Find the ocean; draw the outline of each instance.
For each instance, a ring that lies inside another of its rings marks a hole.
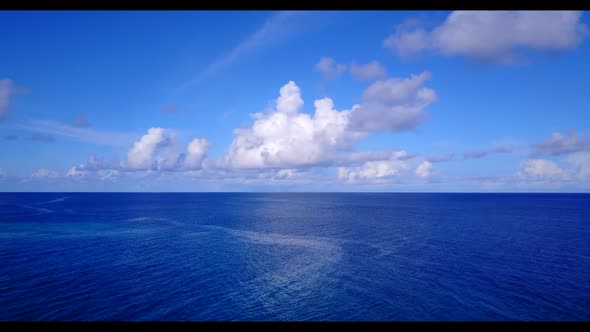
[[[5,321],[369,321],[590,321],[590,195],[578,194],[268,193],[0,193],[0,320]]]

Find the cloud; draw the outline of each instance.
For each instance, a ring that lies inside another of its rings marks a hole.
[[[393,78],[387,81],[376,82],[365,91],[365,102],[360,105],[354,105],[351,110],[335,110],[333,101],[329,98],[319,99],[314,102],[315,111],[313,115],[299,112],[304,105],[299,87],[291,81],[280,89],[280,94],[276,102],[276,109],[268,114],[257,113],[253,115],[254,121],[252,127],[238,129],[226,155],[222,159],[223,167],[236,168],[287,168],[312,166],[345,160],[346,158],[336,154],[340,151],[350,151],[356,141],[364,137],[371,131],[399,131],[412,129],[419,124],[425,115],[423,109],[436,98],[433,90],[421,87],[423,83],[430,75],[426,72],[408,79]]]
[[[488,151],[482,150],[477,150],[475,151],[464,152],[463,157],[465,159],[475,159],[482,158],[488,155],[489,153]]]
[[[206,153],[211,144],[208,140],[201,138],[195,138],[190,141],[186,149],[186,153],[180,153],[178,150],[179,145],[176,139],[176,134],[173,130],[158,127],[154,127],[147,130],[145,134],[134,142],[128,151],[125,159],[120,161],[114,160],[111,162],[106,162],[91,154],[86,163],[72,167],[69,171],[69,176],[72,177],[85,175],[90,172],[94,173],[103,171],[105,177],[110,179],[122,172],[161,171],[168,171],[172,172],[196,169],[200,169],[204,160],[206,157]],[[118,173],[105,173],[104,171],[115,171]]]
[[[361,167],[352,168],[338,167],[338,177],[348,182],[352,183],[360,181],[374,181],[379,182],[379,181],[396,175],[403,171],[408,169],[408,166],[406,162],[398,160],[382,160],[380,161],[371,161],[364,163]]]
[[[54,171],[49,170],[44,168],[40,168],[42,169],[39,169],[23,180],[24,182],[28,182],[36,180],[53,180],[59,178],[59,173]]]
[[[66,173],[66,177],[73,178],[80,178],[85,176],[86,175],[86,171],[78,167],[74,166],[75,167],[71,167]]]
[[[581,22],[582,12],[578,11],[453,11],[442,24],[431,31],[427,31],[416,24],[410,25],[403,23],[397,28],[395,33],[384,40],[383,46],[397,52],[401,58],[409,58],[426,49],[447,56],[463,56],[482,61],[508,64],[518,61],[518,53],[523,49],[541,51],[561,51],[573,49],[579,45],[588,32],[587,26]]]
[[[84,165],[78,165],[70,168],[65,174],[65,179],[77,182],[97,181],[95,180],[104,181],[110,181],[112,182],[117,180],[121,174],[121,172],[117,170],[111,169],[96,169],[92,170],[88,168]]]
[[[332,157],[336,151],[350,148],[354,140],[362,134],[348,132],[350,110],[340,111],[334,109],[334,105],[331,99],[327,98],[314,101],[315,111],[314,115],[299,112],[303,104],[299,89],[295,83],[291,81],[280,89],[280,95],[276,102],[276,110],[268,114],[257,113],[253,116],[255,120],[251,128],[244,128],[238,129],[226,155],[222,158],[222,163],[225,167],[234,168],[288,168],[314,165]]]
[[[415,157],[415,154],[410,154],[403,150],[386,150],[384,151],[370,151],[356,152],[350,153],[343,155],[338,155],[332,158],[329,165],[345,166],[346,165],[359,165],[366,162],[370,161],[387,160],[403,160],[401,161],[409,160]]]
[[[287,179],[293,178],[296,174],[296,170],[290,169],[281,169],[283,170],[279,170],[274,177],[274,179],[278,180]]]
[[[292,81],[288,83],[280,89],[280,95],[276,102],[277,111],[289,114],[297,113],[304,103],[300,95],[300,90],[298,86]]]
[[[545,159],[527,159],[522,162],[519,171],[515,173],[514,178],[522,184],[531,183],[544,184],[550,184],[557,186],[568,184],[573,185],[587,185],[590,180],[590,151],[582,151],[569,154],[561,157],[553,161]]]
[[[353,61],[350,65],[336,63],[334,59],[330,57],[322,57],[315,66],[315,70],[321,73],[325,79],[334,79],[338,77],[348,69],[351,75],[358,80],[368,80],[368,81],[387,78],[387,70],[378,61],[374,60],[366,64],[357,64]]]
[[[5,79],[0,79],[0,120],[7,118],[11,100],[11,98],[19,92],[19,90],[14,84],[12,80],[8,78],[3,78]]]
[[[463,153],[463,159],[478,159],[483,158],[490,155],[497,154],[508,153],[512,153],[515,149],[512,144],[508,144],[504,143],[493,148],[469,151]]]
[[[351,74],[355,79],[360,80],[369,80],[384,79],[387,75],[387,70],[378,62],[374,60],[371,62],[364,65],[358,65],[354,63],[351,64],[349,70]]]
[[[431,42],[431,38],[428,32],[421,28],[416,20],[407,20],[396,27],[396,33],[386,38],[383,42],[383,46],[397,52],[400,58],[404,59],[408,59],[419,53],[423,50],[428,48]]]
[[[64,176],[68,179],[77,180],[95,179],[102,180],[115,180],[120,175],[122,171],[132,171],[131,169],[127,168],[119,162],[107,163],[93,155],[91,155],[88,159],[86,163],[71,167]]]
[[[559,178],[565,175],[565,173],[557,164],[552,161],[543,159],[530,159],[522,162],[521,167],[516,176],[522,179],[554,179]]]
[[[19,136],[15,135],[6,135],[2,137],[4,138],[3,139],[8,141],[12,141],[20,139],[19,138]]]
[[[229,190],[233,191],[254,190],[268,188],[273,188],[272,190],[282,191],[296,188],[302,185],[316,184],[322,181],[333,182],[333,179],[329,179],[312,170],[294,169],[240,169],[204,168],[200,170],[193,170],[180,173],[163,173],[162,175],[171,178],[177,175],[182,177],[186,181],[197,181],[206,186],[211,185],[215,186],[219,190]]]
[[[554,156],[571,153],[588,150],[590,150],[590,139],[583,137],[578,137],[575,131],[573,130],[564,135],[564,134],[558,132],[554,132],[551,137],[547,140],[534,144],[532,154],[534,156]]]
[[[187,148],[187,152],[186,156],[184,160],[184,164],[187,168],[192,169],[197,169],[201,168],[202,163],[206,156],[206,153],[209,148],[211,144],[207,139],[201,138],[195,138],[188,144]]]
[[[104,170],[98,172],[99,179],[103,181],[113,181],[117,179],[120,175],[120,172],[116,170]]]
[[[90,125],[86,118],[81,113],[74,118],[73,126],[83,128],[90,127]]]
[[[162,112],[168,114],[177,114],[185,112],[189,112],[189,110],[187,109],[182,109],[177,106],[178,105],[172,104],[167,104],[162,107]]]
[[[30,140],[34,141],[38,141],[52,143],[55,141],[55,137],[51,135],[40,133],[33,133],[30,138]]]
[[[145,170],[154,167],[159,168],[158,166],[153,164],[158,162],[154,158],[156,151],[171,144],[173,139],[168,131],[162,128],[150,128],[147,133],[134,143],[132,147],[128,152],[126,166],[131,169],[138,170]],[[161,158],[160,161],[164,161]]]
[[[100,131],[95,129],[74,127],[68,124],[64,124],[49,120],[31,119],[27,119],[14,124],[16,127],[35,132],[61,136],[80,141],[94,144],[118,147],[127,146],[132,139],[131,134],[104,131]]]
[[[194,176],[214,176],[236,174],[243,179],[262,173],[273,181],[299,179],[299,175],[314,167],[330,167],[337,166],[350,167],[348,177],[351,181],[386,178],[408,168],[406,162],[416,156],[403,150],[396,150],[351,152],[356,142],[369,134],[371,130],[365,130],[363,115],[355,116],[355,112],[366,112],[363,105],[355,105],[349,110],[337,110],[330,98],[317,99],[314,103],[315,112],[311,114],[301,112],[304,105],[300,88],[291,80],[279,89],[279,95],[275,102],[275,108],[267,112],[252,114],[253,122],[250,127],[237,128],[233,139],[225,155],[211,159],[206,154],[211,144],[206,138],[193,138],[188,144],[185,152],[181,152],[174,132],[169,129],[154,127],[132,144],[125,159],[106,163],[92,155],[86,163],[68,169],[69,177],[74,178],[101,171],[110,170],[121,172],[145,172],[153,174],[180,172]],[[396,115],[403,113],[403,107],[412,104],[416,94],[427,93],[418,81],[425,79],[425,73],[406,79],[394,78],[381,92],[370,86],[367,90],[367,99],[389,105],[397,104]],[[382,114],[388,121],[392,121],[388,114]],[[382,109],[386,113],[392,110]]]
[[[7,176],[7,174],[4,170],[0,169],[0,180],[2,180],[6,178]]]
[[[102,169],[107,168],[107,164],[101,159],[98,158],[94,155],[90,155],[83,169],[88,170],[98,170]],[[117,164],[115,161],[113,164]]]
[[[415,171],[416,176],[420,177],[421,178],[426,178],[430,176],[432,167],[433,166],[431,162],[427,161],[424,161],[419,164]]]
[[[230,63],[256,48],[262,47],[262,46],[275,40],[280,34],[290,20],[302,14],[295,11],[283,11],[275,14],[265,21],[263,25],[256,31],[243,40],[230,52],[225,56],[209,66],[207,72],[211,72],[216,69],[222,66]]]
[[[590,179],[590,152],[587,151],[583,152],[578,152],[568,156],[566,160],[573,168],[572,172],[577,179],[585,180]]]
[[[436,156],[433,155],[426,158],[427,161],[432,163],[445,162],[450,161],[454,159],[454,153],[450,153],[448,154],[447,154]]]
[[[364,91],[363,98],[363,104],[357,107],[353,107],[354,111],[351,117],[352,124],[356,130],[365,131],[391,131],[395,132],[412,130],[426,120],[427,115],[424,109],[434,102],[437,98],[435,91],[422,86],[431,77],[430,73],[426,71],[418,75],[413,75],[409,78],[393,78],[383,81],[378,81],[372,84]]]
[[[183,91],[195,83],[211,75],[224,67],[229,65],[255,50],[275,42],[286,35],[295,31],[294,23],[297,23],[297,19],[306,15],[304,11],[282,11],[274,14],[264,22],[260,28],[253,33],[249,35],[236,45],[232,50],[209,65],[202,71],[183,84],[177,89],[176,93]]]
[[[347,66],[344,64],[337,64],[333,58],[327,57],[322,57],[319,61],[315,66],[316,71],[320,72],[324,77],[326,79],[335,79],[346,70]]]

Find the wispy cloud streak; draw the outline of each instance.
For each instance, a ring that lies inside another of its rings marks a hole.
[[[191,86],[228,65],[236,61],[247,54],[257,49],[274,42],[280,37],[290,32],[288,25],[295,19],[305,14],[304,12],[296,11],[280,11],[273,15],[265,21],[261,27],[252,34],[245,38],[230,51],[220,58],[210,64],[202,71],[177,88],[175,93],[181,93]]]
[[[50,120],[34,119],[26,119],[15,123],[15,126],[22,129],[38,133],[62,136],[75,140],[100,145],[119,147],[126,147],[133,141],[134,135],[126,133],[111,132],[107,131],[102,131],[90,128],[75,127],[68,124],[65,124]]]

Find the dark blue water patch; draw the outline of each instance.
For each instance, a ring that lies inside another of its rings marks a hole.
[[[308,194],[216,193],[200,194],[72,193],[0,193],[0,320],[121,320],[431,320],[590,320],[590,194]]]

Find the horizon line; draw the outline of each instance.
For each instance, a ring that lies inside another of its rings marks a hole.
[[[397,192],[375,191],[335,191],[331,192],[315,191],[233,191],[21,191],[14,192],[0,191],[0,194],[57,194],[65,194],[69,193],[76,194],[145,194],[234,194],[238,193],[247,194],[580,194],[585,195],[590,194],[590,192],[526,192],[522,191],[518,192],[458,192],[433,191],[431,192]]]

